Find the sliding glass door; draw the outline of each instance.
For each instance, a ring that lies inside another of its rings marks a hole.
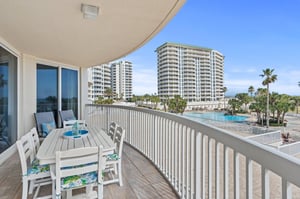
[[[16,142],[17,138],[17,57],[12,54],[0,46],[0,154]]]
[[[45,65],[39,64],[37,66],[37,112],[47,112],[51,111],[55,114],[54,115],[57,122],[58,114],[58,68],[56,67],[49,66]]]
[[[50,66],[46,65],[38,64],[37,67],[37,112],[46,112],[51,111],[54,113],[57,126],[61,126],[60,121],[58,121],[58,110],[73,110],[74,113],[77,119],[78,117],[78,71],[69,69]]]
[[[67,110],[72,109],[74,113],[76,118],[78,118],[78,71],[69,69],[62,68],[62,97],[61,101],[62,105],[62,110]]]

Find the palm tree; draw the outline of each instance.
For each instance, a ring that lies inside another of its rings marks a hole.
[[[227,91],[227,87],[223,87],[222,90],[222,91],[224,94],[224,111],[225,109],[225,94]]]
[[[252,97],[255,90],[253,86],[251,85],[248,89],[248,93],[252,94],[251,95],[251,97]]]
[[[109,99],[113,98],[115,95],[115,94],[112,90],[111,88],[105,88],[105,90],[103,94],[103,95]]]
[[[294,102],[296,107],[296,114],[300,113],[299,112],[298,110],[300,102],[300,96],[294,96],[293,99]]]
[[[274,70],[275,69],[271,69],[267,68],[268,69],[263,70],[263,74],[259,75],[264,78],[265,76],[265,78],[262,83],[262,85],[267,86],[267,108],[266,112],[267,112],[266,116],[266,120],[267,128],[269,127],[269,85],[270,83],[274,83],[277,79],[277,75],[273,74]]]
[[[175,95],[174,98],[170,99],[168,102],[168,107],[170,112],[177,113],[181,113],[181,115],[184,111],[187,105],[187,101],[178,95]]]

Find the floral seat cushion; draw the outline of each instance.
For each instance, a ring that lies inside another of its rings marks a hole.
[[[109,161],[115,161],[120,159],[118,155],[119,154],[114,154],[116,153],[112,154],[108,154],[106,157],[106,160]]]
[[[36,159],[32,162],[31,166],[32,167],[28,169],[27,174],[28,175],[43,173],[51,172],[50,171],[50,169],[49,165],[40,165],[38,160]]]
[[[89,184],[96,183],[98,178],[98,176],[97,172],[89,172],[91,173],[87,173],[79,175],[69,176],[61,179],[61,186],[62,190],[64,190],[76,188],[84,186]]]

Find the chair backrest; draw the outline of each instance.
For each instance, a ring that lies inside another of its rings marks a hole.
[[[63,128],[70,127],[77,122],[80,127],[85,127],[86,125],[85,120],[70,120],[68,121],[63,121]]]
[[[29,131],[28,135],[31,141],[33,149],[35,154],[37,153],[40,146],[40,142],[38,134],[36,128],[33,128]]]
[[[116,122],[112,122],[109,124],[109,128],[107,132],[107,133],[111,138],[114,142],[115,137],[115,133],[117,126],[118,126]]]
[[[53,112],[40,112],[38,113],[34,113],[35,120],[36,122],[36,126],[39,136],[43,137],[41,136],[43,135],[42,131],[42,124],[45,123],[50,123],[54,122],[55,126],[56,129],[56,123],[54,117]]]
[[[22,136],[16,143],[20,159],[22,171],[22,175],[27,175],[27,164],[29,158],[31,163],[32,162],[34,157],[33,155],[34,153],[32,145],[29,134],[25,134],[27,135]]]
[[[120,126],[117,126],[116,128],[114,142],[116,145],[116,151],[118,154],[119,158],[121,158],[122,154],[123,144],[125,136],[125,129]]]
[[[105,159],[103,156],[103,147],[102,146],[98,147],[94,147],[78,148],[65,151],[56,151],[56,185],[57,193],[61,193],[61,179],[70,176],[78,175],[92,172],[96,171],[98,174],[98,183],[102,183],[102,171],[104,168],[105,163]]]
[[[61,110],[60,112],[59,110],[59,115],[61,119],[61,120],[62,125],[64,121],[75,120],[77,119],[74,114],[73,110]]]

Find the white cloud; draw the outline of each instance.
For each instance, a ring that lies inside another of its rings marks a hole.
[[[258,88],[263,88],[262,82],[264,78],[260,77],[259,76],[260,73],[256,75],[247,73],[246,69],[245,72],[238,75],[235,73],[225,73],[224,80],[225,78],[224,85],[227,87],[228,91],[228,95],[235,95],[236,93],[247,92],[249,87],[250,86],[254,86],[255,90]],[[298,83],[300,80],[300,70],[296,70],[290,71],[284,70],[284,68],[280,68],[279,70],[275,70],[273,73],[277,75],[277,79],[274,83],[270,84],[270,91],[272,92],[276,92],[280,94],[296,95],[300,95],[300,86],[299,88]]]

